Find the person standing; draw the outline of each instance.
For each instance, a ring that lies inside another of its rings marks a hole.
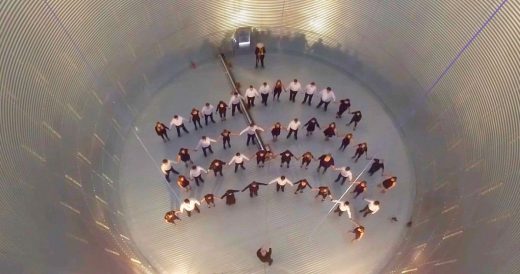
[[[261,185],[267,185],[267,184],[254,181],[253,182],[246,186],[242,191],[243,192],[247,189],[249,189],[250,197],[252,198],[254,196],[258,196],[258,192],[260,184]]]
[[[325,140],[328,141],[331,137],[336,136],[336,131],[337,133],[336,126],[335,122],[333,122],[328,125],[328,126],[323,132],[325,136]]]
[[[215,199],[214,194],[206,194],[200,202],[203,203],[201,202],[206,202],[206,203],[208,206],[208,208],[217,206],[215,204]]]
[[[272,248],[262,247],[261,248],[257,250],[257,256],[261,262],[266,263],[268,263],[269,266],[271,266],[273,262],[272,255]]]
[[[306,136],[311,136],[317,126],[319,128],[321,129],[319,124],[316,118],[312,117],[306,124],[303,125],[306,127],[307,132]]]
[[[351,232],[355,234],[355,238],[351,241],[353,242],[361,239],[363,236],[365,232],[365,227],[363,226],[359,226],[355,228],[353,228],[355,229]]]
[[[355,194],[354,199],[355,199],[367,189],[367,182],[364,180],[363,180],[359,182],[355,182],[355,187],[352,193]]]
[[[185,163],[186,168],[188,168],[188,166],[193,164],[193,162],[189,153],[188,149],[184,148],[181,148],[179,151],[178,155],[177,153],[177,157],[176,161],[179,162],[181,161]]]
[[[204,183],[204,181],[202,177],[202,173],[208,173],[208,171],[203,168],[202,167],[193,165],[191,169],[189,174],[191,179],[195,179],[196,185],[199,186],[199,181],[202,183]]]
[[[267,106],[267,102],[270,91],[270,86],[266,83],[268,82],[263,82],[263,83],[259,88],[258,90],[261,96],[262,100],[262,102],[260,102],[266,106]]]
[[[355,131],[358,124],[361,120],[362,119],[362,115],[361,111],[355,111],[350,113],[353,115],[350,121],[350,122],[346,125],[350,127],[351,124],[354,123],[353,131],[354,129]]]
[[[186,128],[184,124],[184,118],[178,115],[174,115],[170,123],[170,127],[175,126],[177,131],[178,137],[181,137],[180,129],[182,128],[184,132],[188,134],[189,132]]]
[[[343,137],[341,145],[339,149],[339,150],[344,151],[350,143],[353,136],[353,134],[351,133],[347,133],[349,134],[346,134],[344,138]]]
[[[278,193],[280,189],[284,193],[285,185],[288,184],[292,186],[293,186],[293,183],[284,176],[279,176],[281,177],[276,178],[267,184],[271,184],[276,183],[276,190]]]
[[[230,149],[231,148],[230,139],[231,136],[237,134],[234,134],[230,131],[226,129],[224,129],[220,134],[221,137],[223,141],[223,148],[226,149],[226,143]]]
[[[236,192],[240,192],[239,190],[229,189],[221,196],[221,199],[226,199],[226,204],[229,205],[234,205],[236,203],[236,199],[235,194]]]
[[[215,109],[215,107],[209,103],[207,103],[202,107],[201,111],[204,116],[205,122],[206,127],[208,124],[208,118],[210,118],[211,122],[214,123],[215,123],[213,116],[213,112]]]
[[[256,97],[260,96],[259,95],[258,91],[252,86],[251,84],[247,90],[246,88],[245,95],[247,99],[247,107],[250,108],[256,105],[254,103]]]
[[[190,182],[185,176],[181,175],[179,175],[177,181],[178,186],[182,189],[183,189],[187,192],[191,190]]]
[[[191,213],[194,209],[197,213],[200,213],[200,210],[198,206],[200,206],[201,205],[199,201],[195,199],[191,198],[187,199],[184,199],[184,200],[180,207],[180,211],[181,213],[185,211],[187,212],[188,217],[191,217]]]
[[[312,190],[313,188],[307,180],[308,179],[301,179],[295,183],[298,185],[296,190],[295,190],[294,194],[303,193],[303,190],[308,187]]]
[[[228,164],[229,165],[233,164],[231,163],[235,163],[235,165],[234,172],[236,173],[238,169],[239,165],[243,170],[245,170],[244,163],[245,159],[246,161],[250,160],[244,155],[237,152],[233,158],[232,156],[232,158]]]
[[[281,133],[281,124],[280,122],[276,122],[273,126],[271,130],[272,138],[273,136],[273,141],[276,141],[278,137]]]
[[[374,160],[373,158],[373,162],[368,172],[369,176],[371,176],[380,169],[382,170],[381,172],[381,176],[384,176],[384,165],[383,160],[375,158]]]
[[[182,220],[177,216],[181,213],[174,210],[172,210],[167,212],[166,213],[164,217],[165,221],[165,222],[175,224],[175,220]]]
[[[261,67],[264,68],[264,60],[266,51],[265,47],[263,43],[257,43],[255,50],[256,62],[255,68],[258,68],[258,64],[259,62],[261,63]]]
[[[240,100],[243,99],[242,94],[241,96],[238,92],[234,92],[230,99],[229,104],[230,106],[231,104],[232,112],[232,116],[236,115],[235,114],[235,112],[238,108],[238,110],[241,114],[243,113],[240,106]]]
[[[287,166],[287,168],[289,168],[290,162],[293,157],[297,160],[298,160],[298,158],[294,156],[292,152],[288,150],[286,150],[278,155],[282,156],[281,157],[281,161],[280,166],[281,168],[285,162]]]
[[[170,181],[170,176],[169,178],[170,173],[179,174],[179,172],[174,169],[172,165],[173,162],[167,159],[163,159],[162,161],[161,168],[167,182],[169,183]]]
[[[316,91],[317,87],[316,88],[315,82],[312,82],[306,86],[305,89],[305,96],[303,102],[302,100],[302,104],[305,104],[307,101],[308,98],[308,103],[309,107],[311,105],[311,101],[313,96]]]
[[[328,197],[330,197],[331,202],[333,199],[332,194],[329,187],[327,186],[321,186],[317,188],[319,189],[313,189],[313,191],[317,191],[317,193],[315,197],[316,198],[321,195],[322,197],[322,202]]]
[[[364,199],[364,200],[369,203],[363,209],[358,212],[363,213],[363,217],[365,217],[370,214],[375,214],[380,208],[380,202],[376,200],[374,201],[375,200]]]
[[[223,176],[222,169],[223,171],[223,167],[227,164],[225,162],[218,159],[216,159],[211,162],[209,167],[208,170],[213,170],[214,174],[214,176],[217,176],[217,174],[220,174],[220,176]]]
[[[191,117],[190,119],[193,123],[196,131],[197,129],[198,131],[197,123],[202,130],[201,120],[201,117],[202,115],[198,109],[194,108],[193,107],[191,113]]]
[[[271,157],[272,156],[272,152],[270,151],[260,149],[260,150],[257,151],[255,155],[257,162],[257,166],[260,167],[264,167],[266,159]]]
[[[162,138],[163,142],[169,141],[170,140],[167,133],[167,130],[169,130],[169,128],[161,122],[157,121],[155,127],[156,134]]]
[[[348,110],[349,110],[351,105],[350,101],[351,100],[347,98],[347,99],[340,100],[340,103],[338,111],[336,114],[336,118],[341,118],[343,113]]]
[[[314,157],[312,153],[308,151],[309,152],[305,152],[301,157],[302,159],[300,169],[301,167],[302,169],[305,164],[305,169],[308,169],[308,167],[311,162],[314,158]]]
[[[241,131],[239,135],[244,135],[242,134],[247,133],[247,140],[246,144],[248,147],[251,139],[253,145],[256,145],[255,139],[256,141],[256,135],[255,137],[256,130],[263,131],[264,131],[264,129],[256,125],[254,124],[256,123],[251,123],[250,125],[243,130]]]
[[[316,108],[319,109],[323,104],[324,106],[324,111],[327,111],[327,108],[330,102],[336,101],[336,98],[334,93],[331,88],[332,87],[327,87],[327,88],[321,91],[320,94],[321,96],[320,101]]]
[[[382,187],[382,189],[381,193],[384,193],[395,186],[397,182],[397,177],[395,176],[391,176],[383,181],[379,186],[380,187]]]
[[[290,97],[290,101],[295,102],[295,100],[297,93],[301,91],[301,84],[297,81],[299,80],[295,79],[289,84]]]
[[[366,158],[366,160],[369,160],[368,155],[368,146],[366,142],[364,143],[362,143],[358,144],[356,150],[355,155],[351,158],[354,159],[355,157],[355,162],[357,162],[360,157],[364,154],[365,154]]]
[[[348,218],[351,219],[352,219],[350,207],[350,203],[348,201],[334,200],[333,200],[331,201],[337,204],[339,204],[338,205],[334,211],[334,213],[338,213],[339,216],[343,216],[341,215],[345,212],[347,212]]]
[[[285,88],[281,80],[277,80],[274,86],[273,91],[273,101],[274,101],[276,97],[277,101],[279,101],[279,98],[283,89],[285,92]]]
[[[297,136],[298,130],[301,124],[301,122],[296,118],[295,118],[288,124],[287,129],[289,132],[287,136],[287,138],[288,140],[293,133],[294,133],[294,139],[297,140]]]
[[[217,106],[217,112],[218,112],[222,122],[226,120],[226,117],[228,106],[224,101],[220,101]]]
[[[353,176],[349,166],[346,167],[336,168],[333,169],[340,172],[338,175],[338,176],[334,182],[337,182],[341,180],[341,185],[343,185],[348,178],[349,183],[350,181],[351,183],[352,179]]]
[[[196,152],[199,148],[202,148],[204,156],[205,157],[207,157],[207,153],[206,150],[210,150],[208,151],[213,154],[213,149],[212,151],[211,143],[213,143],[217,141],[206,136],[202,136],[202,137],[199,141],[195,149]]]
[[[320,168],[323,167],[323,173],[322,173],[323,175],[330,166],[334,167],[334,159],[330,153],[328,154],[324,154],[317,159],[320,161],[317,170],[318,174],[320,172]]]

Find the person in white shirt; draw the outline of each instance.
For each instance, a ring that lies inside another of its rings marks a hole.
[[[284,192],[285,186],[287,184],[293,186],[293,183],[284,176],[281,176],[277,178],[268,183],[269,184],[277,183],[276,184],[276,191],[279,192],[280,188],[282,192]]]
[[[179,210],[181,213],[185,211],[187,212],[188,217],[191,217],[191,212],[194,210],[199,213],[200,213],[200,210],[198,206],[200,206],[201,205],[199,201],[195,199],[191,198],[189,199],[184,199],[184,201],[181,205]]]
[[[295,118],[288,124],[287,129],[289,132],[286,138],[289,139],[292,134],[294,133],[294,139],[297,140],[297,136],[298,130],[301,124],[301,122],[296,118]]]
[[[199,141],[195,149],[196,152],[199,148],[202,148],[204,156],[204,157],[208,157],[207,156],[206,150],[210,150],[208,151],[213,154],[213,149],[212,151],[211,143],[213,143],[217,141],[206,136],[202,136],[202,137]]]
[[[233,158],[232,158],[228,164],[228,165],[232,165],[230,164],[235,163],[235,167],[234,172],[236,173],[238,169],[239,165],[244,171],[245,169],[244,164],[244,160],[249,161],[249,157],[248,159],[245,155],[243,155],[238,152],[237,152]]]
[[[208,173],[208,171],[203,168],[202,167],[193,165],[189,173],[191,179],[195,179],[196,185],[199,186],[199,181],[202,183],[204,183],[204,181],[202,177],[202,173]]]
[[[363,213],[363,217],[365,217],[370,214],[375,214],[380,208],[380,202],[376,200],[377,201],[367,199],[363,199],[369,203],[366,205],[367,206],[358,212]]]
[[[250,85],[248,89],[246,89],[245,94],[245,95],[247,99],[247,107],[249,108],[256,105],[254,103],[255,97],[259,96],[259,94],[257,90],[252,86],[254,85]]]
[[[305,89],[305,96],[303,102],[302,100],[302,104],[305,104],[308,98],[308,103],[309,107],[311,105],[311,101],[314,94],[317,88],[315,84],[315,82],[312,82],[306,86]]]
[[[262,100],[261,104],[262,103],[266,106],[267,106],[267,102],[270,91],[270,87],[265,81],[259,88],[258,92],[260,93]]]
[[[179,138],[181,135],[180,131],[181,127],[183,129],[185,133],[189,133],[184,124],[184,120],[186,119],[178,115],[174,115],[170,123],[170,127],[173,127],[171,126],[175,125],[177,132]]]
[[[323,90],[319,93],[321,93],[320,103],[317,106],[317,108],[320,108],[323,104],[324,106],[324,111],[327,111],[327,108],[330,102],[332,101],[336,101],[336,98],[334,93],[330,87],[327,87],[327,88]]]
[[[300,90],[301,92],[301,84],[297,81],[299,80],[295,79],[289,84],[290,97],[290,101],[295,102],[296,95]]]
[[[255,136],[256,130],[264,131],[265,130],[258,126],[257,126],[253,123],[251,123],[250,126],[246,127],[245,129],[241,131],[239,135],[244,135],[242,134],[247,133],[247,140],[246,144],[248,147],[251,140],[252,142],[253,143],[251,144],[256,145],[256,138]]]
[[[207,103],[202,107],[201,111],[204,116],[205,120],[205,124],[207,127],[208,123],[208,118],[210,118],[212,123],[215,123],[213,116],[213,112],[215,109],[215,107],[209,103]]]
[[[235,110],[238,109],[239,112],[242,113],[243,113],[240,106],[240,100],[243,99],[243,95],[242,97],[238,92],[234,92],[230,99],[229,104],[230,105],[232,106],[232,116],[236,115],[235,114]]]
[[[335,200],[333,200],[331,201],[339,205],[337,207],[334,211],[334,213],[338,213],[339,216],[342,216],[343,212],[347,212],[348,218],[351,219],[352,219],[351,212],[349,205],[350,203],[347,201]]]
[[[336,168],[333,169],[340,172],[338,175],[338,176],[334,182],[338,182],[341,178],[341,185],[343,185],[348,178],[349,183],[350,182],[352,181],[352,173],[349,166],[346,167]]]
[[[161,168],[167,182],[169,183],[170,181],[169,175],[170,173],[171,172],[175,174],[179,174],[179,172],[174,169],[172,165],[173,162],[167,159],[163,159],[162,161]]]

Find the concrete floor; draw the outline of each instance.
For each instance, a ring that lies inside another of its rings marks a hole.
[[[194,148],[202,134],[216,138],[224,127],[237,133],[247,125],[241,115],[195,131],[192,124],[187,124],[190,134],[177,138],[174,130],[170,132],[171,142],[163,143],[153,130],[154,122],[159,120],[167,124],[175,113],[187,117],[193,105],[199,108],[207,101],[215,104],[221,99],[228,102],[230,89],[221,66],[217,61],[204,64],[175,78],[156,95],[138,119],[135,134],[128,139],[122,160],[121,175],[123,205],[129,216],[128,223],[132,238],[154,266],[164,273],[377,273],[385,264],[405,232],[415,190],[413,170],[398,129],[373,94],[347,75],[313,59],[283,54],[271,54],[266,59],[267,69],[254,69],[254,56],[237,56],[232,60],[235,77],[245,87],[251,83],[257,88],[265,80],[271,85],[279,78],[286,84],[295,77],[304,85],[314,80],[320,89],[327,85],[334,89],[338,98],[351,98],[353,110],[363,110],[363,120],[354,134],[354,143],[367,142],[369,146],[369,156],[385,159],[386,174],[398,176],[398,185],[388,193],[382,195],[375,186],[382,181],[379,173],[371,177],[365,174],[360,174],[370,185],[365,197],[380,200],[382,209],[374,215],[363,218],[355,213],[366,204],[361,199],[353,200],[349,193],[346,197],[353,204],[354,220],[366,226],[366,237],[358,243],[349,243],[354,234],[349,232],[355,225],[344,216],[326,215],[333,206],[330,202],[313,199],[313,194],[293,195],[290,188],[284,193],[276,193],[274,185],[261,188],[259,197],[251,199],[246,191],[237,196],[237,204],[230,207],[218,200],[216,208],[201,207],[202,213],[191,217],[181,216],[182,221],[177,225],[166,224],[162,219],[165,212],[171,208],[178,208],[180,199],[190,196],[200,199],[206,193],[221,195],[228,189],[241,189],[254,180],[267,183],[276,176],[285,175],[293,181],[307,177],[313,186],[329,185],[336,199],[344,192],[347,186],[340,186],[333,182],[338,173],[329,171],[324,175],[316,174],[316,162],[307,170],[301,169],[295,161],[290,169],[279,167],[279,159],[259,169],[253,161],[246,163],[246,170],[235,175],[231,167],[224,171],[224,177],[214,178],[212,174],[208,175],[204,186],[195,188],[189,195],[167,185],[159,169],[159,163],[164,158],[173,159],[181,146]],[[351,118],[347,113],[341,120],[335,118],[338,104],[330,104],[328,112],[300,104],[304,96],[298,95],[295,105],[288,101],[288,93],[283,93],[281,101],[273,103],[270,98],[268,108],[258,104],[252,111],[253,119],[267,131],[262,136],[274,151],[280,152],[287,148],[299,156],[308,149],[318,156],[327,152],[332,152],[338,166],[349,165],[356,178],[369,162],[363,159],[356,163],[350,160],[354,152],[351,146],[344,152],[339,152],[340,138],[326,142],[320,130],[307,138],[301,129],[298,142],[282,138],[273,144],[270,137],[270,127],[276,120],[285,124],[297,116],[303,123],[314,115],[323,127],[332,121],[336,122],[340,133],[352,132],[344,125]],[[215,157],[228,162],[237,150],[251,156],[256,150],[255,146],[245,147],[245,136],[232,138],[233,150],[223,150],[220,142],[213,146],[215,154],[205,159],[201,151],[192,153],[195,163],[206,168]],[[255,255],[256,250],[267,241],[272,244],[274,264],[268,268],[258,261]],[[390,218],[396,216],[399,223],[391,223]],[[181,164],[176,169],[189,173]],[[315,95],[313,105],[319,102]]]

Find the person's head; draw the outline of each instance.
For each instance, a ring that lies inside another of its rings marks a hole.
[[[345,103],[345,100],[341,99],[340,102],[341,103]]]
[[[327,87],[326,89],[328,93],[329,92],[332,90],[331,87]]]
[[[163,159],[162,162],[162,163],[166,163],[164,164],[168,163],[168,160],[167,159]]]
[[[349,201],[345,201],[344,204],[346,205],[350,205]]]
[[[210,106],[210,103],[206,102],[208,103],[205,103],[205,106],[208,107]]]
[[[174,119],[178,119],[178,115],[174,115],[173,117]]]
[[[332,122],[330,125],[331,128],[335,128],[336,126],[335,122]]]
[[[187,150],[185,149],[181,149],[181,153],[184,154],[188,153],[187,152]]]
[[[252,184],[253,187],[256,187],[257,185],[254,181]]]
[[[238,92],[234,92],[233,95],[238,96]]]
[[[363,231],[366,229],[364,228],[366,227],[362,226],[357,227],[359,228],[359,230]]]
[[[362,186],[366,186],[367,184],[368,183],[364,180],[362,181],[361,181],[360,185]]]
[[[248,87],[252,89],[253,87],[253,85],[251,85]]]
[[[311,121],[316,122],[317,122],[316,118],[312,118]]]
[[[376,200],[377,201],[374,201],[375,206],[376,205],[380,205],[380,202]]]
[[[298,122],[298,118],[294,118],[294,122]]]
[[[234,155],[239,156],[240,156],[240,153],[238,152]]]
[[[375,163],[379,163],[380,161],[380,159],[375,158],[374,161]]]
[[[296,78],[292,81],[295,83],[299,82],[298,81]]]
[[[307,183],[304,179],[301,183],[304,187]]]
[[[275,84],[276,85],[282,85],[282,83],[280,79],[278,79]]]
[[[366,145],[366,143],[362,143],[361,146],[362,147],[364,148]]]
[[[348,165],[345,169],[348,171],[350,171],[350,167]]]
[[[394,176],[390,178],[392,179],[391,180],[395,182],[397,179],[397,178],[398,177]]]
[[[193,170],[196,170],[197,167],[194,165],[190,168]]]
[[[184,199],[185,204],[186,203],[189,203],[191,201],[188,199]]]
[[[281,180],[285,180],[286,178],[286,177],[282,175],[280,178]]]
[[[256,126],[255,125],[255,123],[253,121],[250,125],[250,127]]]
[[[263,82],[263,85],[266,86],[267,84],[267,82]]]
[[[219,160],[218,162],[217,160],[215,163],[216,166],[219,166],[220,164]]]
[[[192,108],[192,112],[198,110],[195,108],[196,107]]]
[[[156,123],[156,125],[160,125],[161,124],[158,120]]]
[[[315,82],[311,82],[310,85],[313,86],[315,85]]]

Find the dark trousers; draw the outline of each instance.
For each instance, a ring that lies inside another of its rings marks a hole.
[[[334,213],[338,213],[339,216],[342,216],[343,212],[342,210],[341,212],[339,205],[338,205],[336,209],[335,208]]]
[[[216,170],[212,170],[214,171],[214,174],[216,177],[219,172],[221,176],[223,176],[222,169],[221,167],[220,169]]]
[[[179,172],[174,169],[173,170],[173,166],[171,169],[167,170],[166,171],[165,178],[167,182],[170,182],[170,178],[169,177],[170,172],[174,173],[175,174],[179,174]]]
[[[302,185],[298,185],[298,186],[294,193],[297,194],[298,190],[300,193],[303,193],[303,189],[305,188],[300,186]]]
[[[346,181],[347,177],[343,177],[340,173],[334,182],[337,182],[341,180],[341,185],[343,185]]]
[[[208,151],[213,154],[213,151],[211,145],[207,147],[202,147],[203,153],[206,158],[207,156],[206,150],[210,150]]]
[[[189,132],[186,128],[184,124],[179,125],[181,126],[176,126],[176,130],[179,138],[181,135],[180,129],[182,128],[185,133],[189,133]]]
[[[320,194],[322,193],[318,192],[315,197],[315,198],[319,196],[322,196],[322,201],[326,199],[325,198],[329,195],[325,194]]]
[[[244,169],[245,171],[244,162],[240,163],[235,163],[235,167],[234,172],[236,173],[238,169],[239,165],[242,169]]]
[[[195,131],[196,130],[198,129],[197,124],[198,124],[200,128],[202,128],[201,121],[201,119],[199,118],[197,119],[192,119],[193,123],[195,127]]]
[[[247,97],[247,101],[248,107],[255,106],[254,101],[255,101],[255,97]]]
[[[341,118],[342,114],[348,109],[343,109],[345,110],[340,110],[336,113],[338,118]]]
[[[311,162],[310,160],[306,160],[302,159],[301,166],[302,168],[305,164],[306,168],[307,168]]]
[[[348,126],[350,126],[353,122],[354,124],[354,130],[355,130],[358,124],[359,120],[354,117],[353,117],[347,125]]]
[[[224,110],[225,111],[220,112],[222,111],[219,111],[219,115],[222,121],[223,120],[226,118],[226,111]]]
[[[273,94],[273,100],[274,102],[275,98],[279,101],[279,98],[281,94],[281,90],[279,91],[274,91]]]
[[[236,115],[235,114],[235,110],[238,109],[239,112],[242,113],[243,113],[240,107],[240,103],[236,103],[238,104],[232,104],[232,116]]]
[[[264,61],[265,55],[257,55],[256,58],[256,63],[255,67],[259,67],[258,66],[259,61],[261,63],[261,67],[264,68]]]
[[[339,149],[340,150],[344,151],[349,144],[349,143],[342,141],[342,143]]]
[[[362,192],[363,194],[363,191],[359,191],[355,189],[354,190],[352,193],[355,193],[354,199],[356,199]]]
[[[327,111],[327,108],[330,102],[331,101],[327,102],[326,102],[322,100],[320,100],[320,102],[317,106],[317,108],[320,108],[323,104],[324,106],[324,110]]]
[[[198,213],[200,213],[200,210],[196,204],[194,210]],[[189,217],[191,217],[191,211],[187,211],[188,218]]]
[[[281,167],[282,167],[285,162],[287,166],[288,169],[290,164],[290,159],[288,160],[281,160],[280,168]]]
[[[324,174],[329,167],[330,166],[325,166],[319,165],[317,169],[317,172],[319,172],[321,167],[325,168],[323,169],[323,173],[321,174]]]
[[[276,191],[278,192],[280,189],[283,193],[284,192],[285,186],[286,185],[281,185],[277,183]]]
[[[267,106],[267,102],[269,94],[268,93],[266,94],[261,93],[261,97],[262,99],[261,103],[265,105],[266,106]]]
[[[250,188],[250,197],[257,196],[258,196],[258,189],[256,189]]]
[[[305,96],[303,102],[302,100],[302,104],[305,104],[308,98],[308,103],[309,107],[311,105],[311,101],[313,96],[313,94],[309,94],[305,93]]]
[[[164,133],[159,134],[162,139],[162,140],[166,142],[167,139],[169,141],[170,140],[166,131],[162,132]]]
[[[356,162],[357,162],[359,158],[363,155],[364,151],[363,153],[360,153],[356,151],[355,155],[352,157],[354,160],[354,157]]]
[[[366,207],[359,211],[360,212],[364,212],[363,217],[365,217],[373,212],[370,210],[368,204]]]
[[[209,114],[211,115],[207,115],[205,114],[204,116],[205,120],[205,124],[207,127],[208,123],[208,118],[210,118],[212,123],[215,123],[213,116],[213,113]]]
[[[295,102],[295,98],[296,98],[297,91],[290,90],[290,101]]]
[[[265,163],[265,159],[263,159],[257,158],[257,165],[261,165],[259,164],[262,163],[262,167]]]
[[[197,187],[198,185],[199,187],[199,181],[202,183],[204,183],[204,181],[202,177],[202,175],[198,175],[200,176],[194,177]]]
[[[290,136],[294,133],[294,139],[297,140],[297,136],[298,130],[289,129],[289,132],[287,136],[287,139],[291,137]]]
[[[229,147],[230,148],[231,148],[230,139],[230,137],[224,137],[223,140],[223,148],[226,149],[226,143]]]
[[[256,141],[255,141],[256,139],[255,134],[248,134],[247,139],[246,145],[249,146],[251,140],[252,142],[253,143],[251,144],[256,145]]]

